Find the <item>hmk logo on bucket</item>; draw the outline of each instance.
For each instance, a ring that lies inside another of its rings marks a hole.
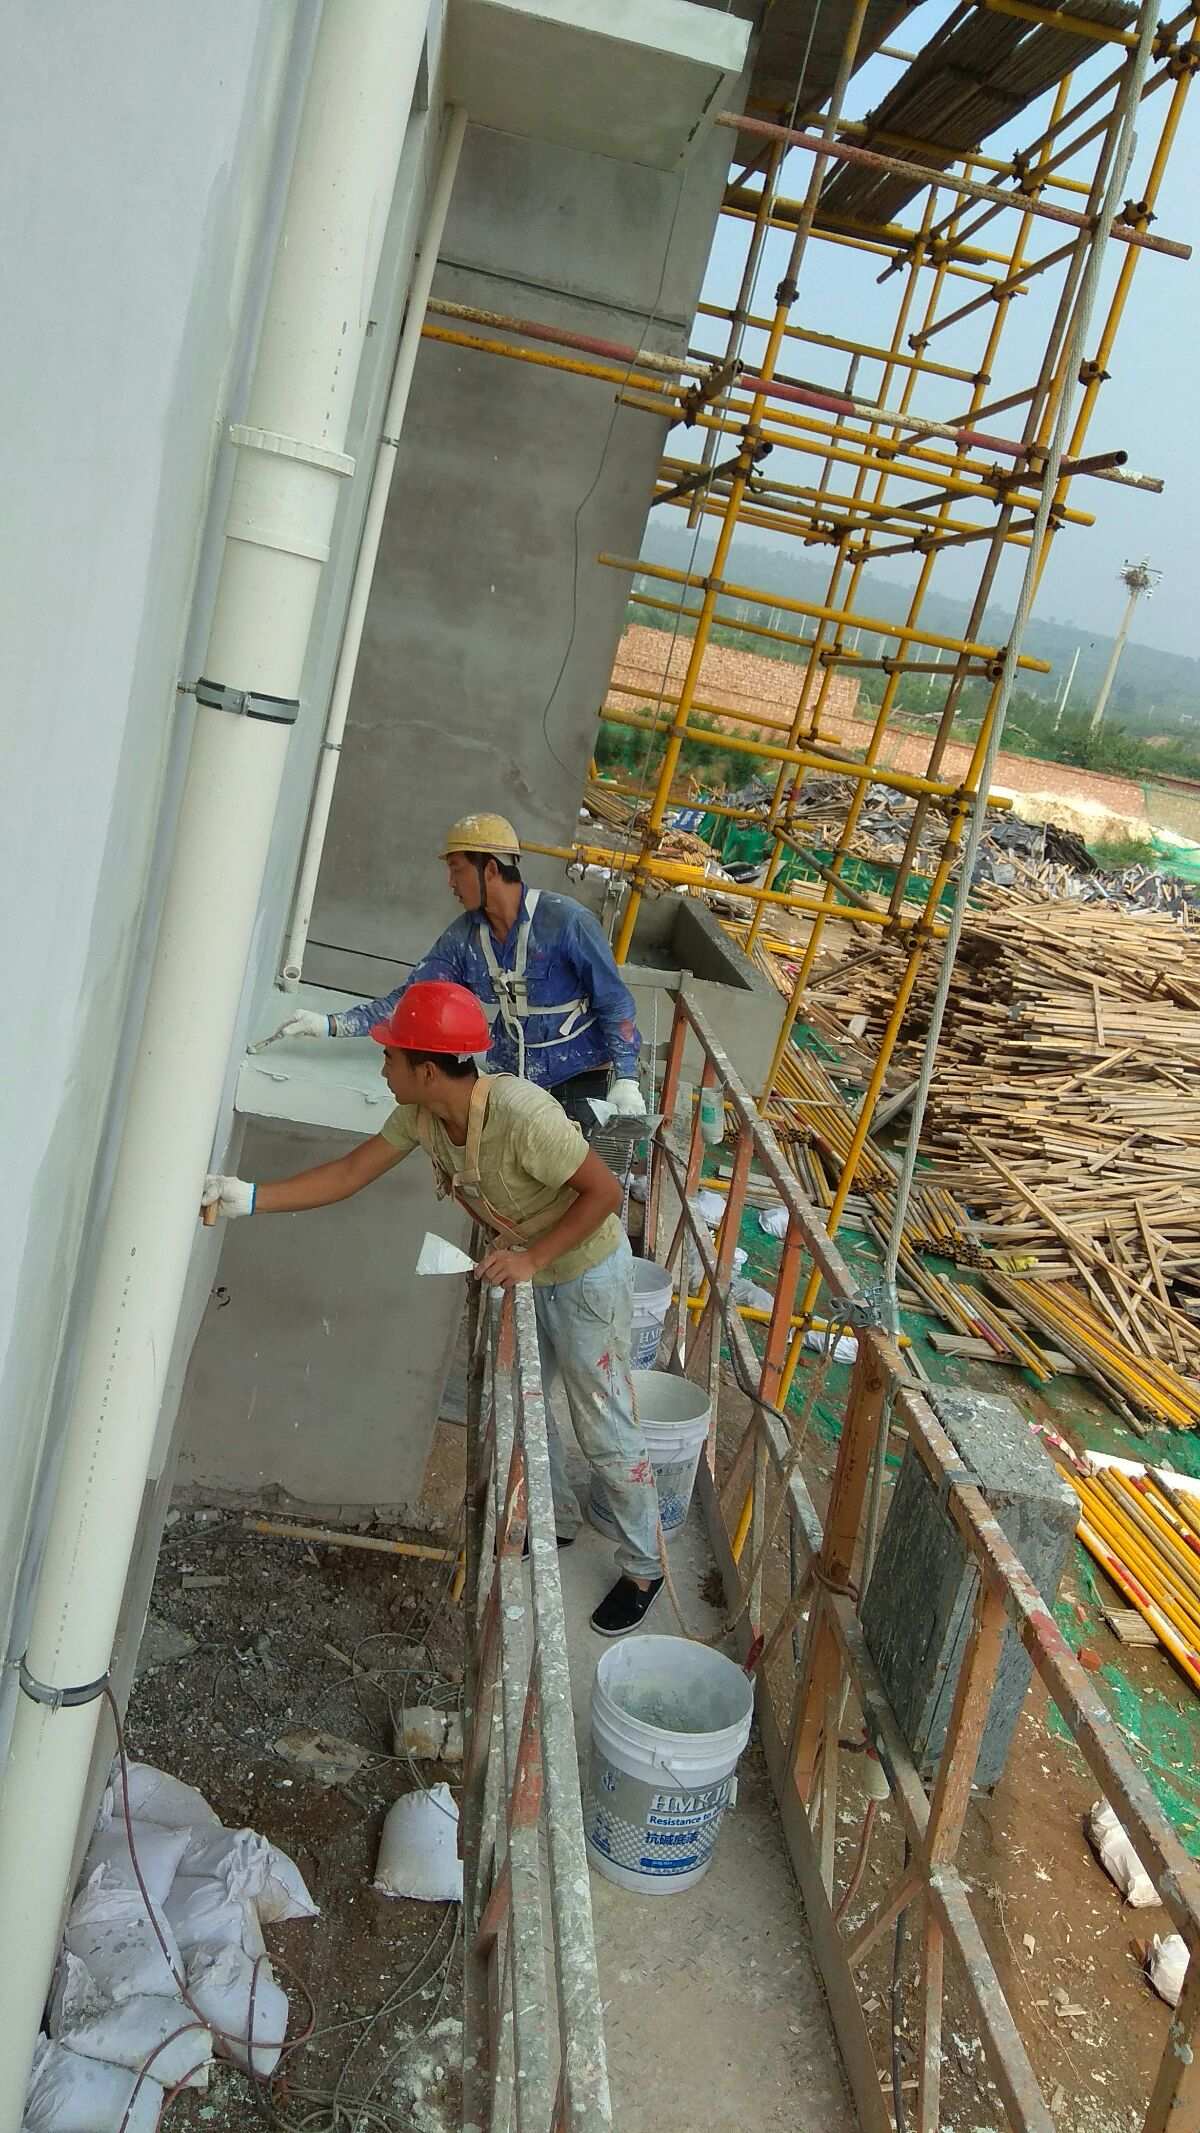
[[[726,1805],[729,1795],[729,1784],[725,1782],[703,1791],[654,1794],[650,1804],[650,1813],[655,1816],[689,1817],[692,1821]]]

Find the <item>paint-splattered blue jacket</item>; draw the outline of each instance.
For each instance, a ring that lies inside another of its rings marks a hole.
[[[553,1087],[574,1076],[612,1066],[616,1078],[636,1078],[640,1045],[633,997],[621,978],[605,934],[593,914],[571,897],[542,892],[537,901],[530,930],[525,975],[531,1012],[526,1022],[526,1077],[542,1087]],[[496,1006],[494,987],[480,943],[481,927],[487,924],[481,913],[466,913],[453,923],[394,992],[337,1014],[333,1019],[338,1036],[362,1036],[388,1015],[411,983],[446,979],[470,988],[489,1010]],[[497,1016],[487,1061],[490,1072],[517,1073],[517,1043]],[[537,1004],[556,1005],[578,997],[588,1004],[573,1035],[560,1040],[557,1033],[565,1017],[538,1015]],[[526,899],[523,893],[520,914],[504,941],[491,940],[500,969],[513,969]]]

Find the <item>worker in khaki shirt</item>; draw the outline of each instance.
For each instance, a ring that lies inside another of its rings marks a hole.
[[[475,1060],[489,1048],[488,1022],[478,999],[464,987],[439,980],[413,984],[371,1036],[384,1048],[383,1076],[398,1104],[380,1132],[343,1157],[280,1181],[256,1183],[210,1175],[201,1202],[226,1217],[314,1209],[349,1198],[423,1146],[439,1176],[440,1187],[490,1230],[495,1241],[475,1272],[497,1286],[533,1281],[542,1377],[548,1393],[556,1371],[562,1379],[577,1440],[603,1490],[621,1538],[616,1556],[621,1576],[590,1618],[600,1635],[618,1637],[640,1624],[661,1588],[657,1490],[634,1405],[631,1369],[632,1253],[618,1217],[622,1188],[549,1093],[517,1077],[480,1075]],[[559,1545],[569,1545],[581,1522],[578,1504],[568,1481],[561,1441],[546,1403],[550,1462]]]

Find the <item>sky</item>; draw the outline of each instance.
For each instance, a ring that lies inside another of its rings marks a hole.
[[[1140,257],[1113,362],[1093,419],[1087,450],[1126,449],[1129,468],[1165,479],[1161,497],[1082,478],[1073,484],[1070,504],[1095,514],[1092,528],[1068,527],[1058,534],[1037,601],[1038,615],[1110,635],[1127,597],[1117,575],[1125,561],[1146,558],[1163,572],[1152,599],[1142,603],[1132,638],[1193,657],[1200,653],[1197,626],[1195,499],[1200,480],[1200,429],[1191,402],[1200,318],[1200,94],[1192,93],[1159,198],[1154,232],[1196,245],[1198,257],[1187,263],[1146,252]],[[879,290],[874,283],[882,262],[829,243],[809,242],[792,321],[878,343],[890,336],[900,285],[899,276]],[[1033,382],[1061,277],[1053,270],[1010,306],[991,397]],[[732,304],[744,261],[747,225],[721,217],[705,284],[706,300]],[[931,344],[931,353],[967,369],[977,368],[991,316],[990,305]],[[818,384],[844,386],[846,357],[791,341],[779,369]],[[1164,87],[1141,107],[1137,150],[1126,193],[1138,198],[1171,91]],[[876,57],[854,78],[847,110],[856,119],[872,109],[904,70],[897,63]],[[982,543],[940,557],[933,586],[949,596],[969,596],[979,576]],[[964,413],[969,388],[925,379],[913,409],[939,420]],[[987,153],[1003,155],[1035,137],[1050,116],[1048,100],[987,141]],[[765,248],[754,309],[766,315],[790,238],[776,230]],[[926,0],[897,34],[897,43],[915,51],[947,11],[946,0]],[[775,451],[767,465],[777,478],[812,482],[817,459]],[[1014,605],[1026,551],[1009,549],[993,597],[1007,607]],[[1124,247],[1112,242],[1088,343],[1094,346]],[[802,197],[812,158],[795,150],[784,164],[780,193]],[[1113,47],[1104,47],[1075,74],[1076,97],[1115,65]],[[1003,250],[1016,230],[1015,216],[1004,214],[977,241]],[[1056,249],[1068,232],[1043,221],[1035,226],[1031,253]],[[983,422],[1001,434],[1019,434],[1022,409]],[[875,363],[863,365],[856,390],[872,395],[881,373]],[[709,348],[724,347],[724,324],[701,320]],[[677,431],[668,449],[695,456],[695,439]],[[978,293],[972,285],[959,283],[945,310]],[[752,359],[761,351],[763,335],[748,336],[744,353]],[[876,566],[907,577],[912,565]],[[1067,175],[1091,175],[1069,165]]]

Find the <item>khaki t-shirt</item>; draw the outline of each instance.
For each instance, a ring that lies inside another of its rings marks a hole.
[[[494,1209],[530,1243],[555,1226],[577,1197],[566,1185],[584,1162],[588,1147],[581,1131],[549,1093],[514,1076],[491,1077],[479,1155],[480,1191]],[[610,1215],[590,1237],[559,1256],[534,1276],[538,1286],[572,1281],[607,1258],[618,1247],[623,1233],[616,1214]],[[397,1106],[381,1129],[383,1139],[406,1155],[421,1144],[416,1128],[417,1106]],[[466,1148],[455,1145],[442,1121],[431,1116],[431,1153],[450,1175],[462,1170]]]

